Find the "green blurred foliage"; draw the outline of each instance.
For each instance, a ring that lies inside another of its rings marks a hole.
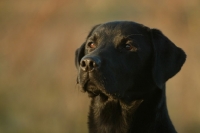
[[[199,36],[200,32],[200,1],[196,0],[192,0],[188,1],[184,0],[153,0],[149,1],[139,0],[134,1],[130,0],[123,1],[117,0],[99,0],[95,1],[89,0],[78,0],[74,1],[70,0],[6,0],[1,0],[0,3],[0,133],[87,133],[87,118],[89,103],[89,98],[79,90],[76,84],[76,69],[74,63],[74,52],[83,42],[92,26],[109,21],[118,20],[129,20],[138,22],[150,27],[160,29],[167,36],[178,46],[184,49],[188,56],[187,61],[183,67],[181,72],[178,74],[167,83],[167,93],[169,113],[174,124],[178,132],[185,133],[200,132],[200,108],[199,104],[200,96],[199,82],[200,78],[200,44]]]

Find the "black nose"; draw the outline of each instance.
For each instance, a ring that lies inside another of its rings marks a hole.
[[[82,59],[80,63],[80,66],[82,70],[88,72],[88,71],[92,71],[97,68],[100,67],[101,62],[99,58],[97,57],[86,57]]]

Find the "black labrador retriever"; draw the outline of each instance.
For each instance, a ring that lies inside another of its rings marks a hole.
[[[179,72],[186,58],[184,51],[177,47],[165,36],[158,29],[151,29],[143,25],[134,22],[124,21],[115,21],[95,26],[88,35],[86,40],[80,48],[76,50],[75,64],[78,70],[78,75],[77,82],[83,91],[88,93],[91,98],[91,102],[89,116],[89,132],[92,133],[174,133],[176,131],[169,117],[166,103],[165,86],[165,82]]]

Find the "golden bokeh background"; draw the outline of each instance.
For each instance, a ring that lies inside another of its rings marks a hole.
[[[135,21],[143,24],[149,27],[159,29],[178,46],[182,48],[187,54],[187,60],[182,69],[178,74],[167,82],[167,99],[170,116],[178,132],[183,133],[200,133],[200,37],[200,0],[153,0],[149,1],[141,0],[80,0],[1,0],[0,3],[0,133],[87,133],[87,116],[89,108],[89,99],[86,94],[80,92],[76,84],[76,76],[77,74],[74,61],[75,50],[81,45],[92,27],[97,24],[115,20],[126,20]]]

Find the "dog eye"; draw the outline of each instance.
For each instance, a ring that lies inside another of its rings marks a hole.
[[[126,50],[131,50],[132,49],[132,45],[128,44],[126,44],[125,47]]]
[[[89,42],[88,45],[88,47],[93,49],[97,47],[96,46],[93,42]]]
[[[124,48],[128,51],[137,51],[137,48],[130,44],[125,44]]]
[[[124,49],[128,51],[132,51],[136,52],[137,50],[137,48],[130,44],[125,44],[124,47]]]

